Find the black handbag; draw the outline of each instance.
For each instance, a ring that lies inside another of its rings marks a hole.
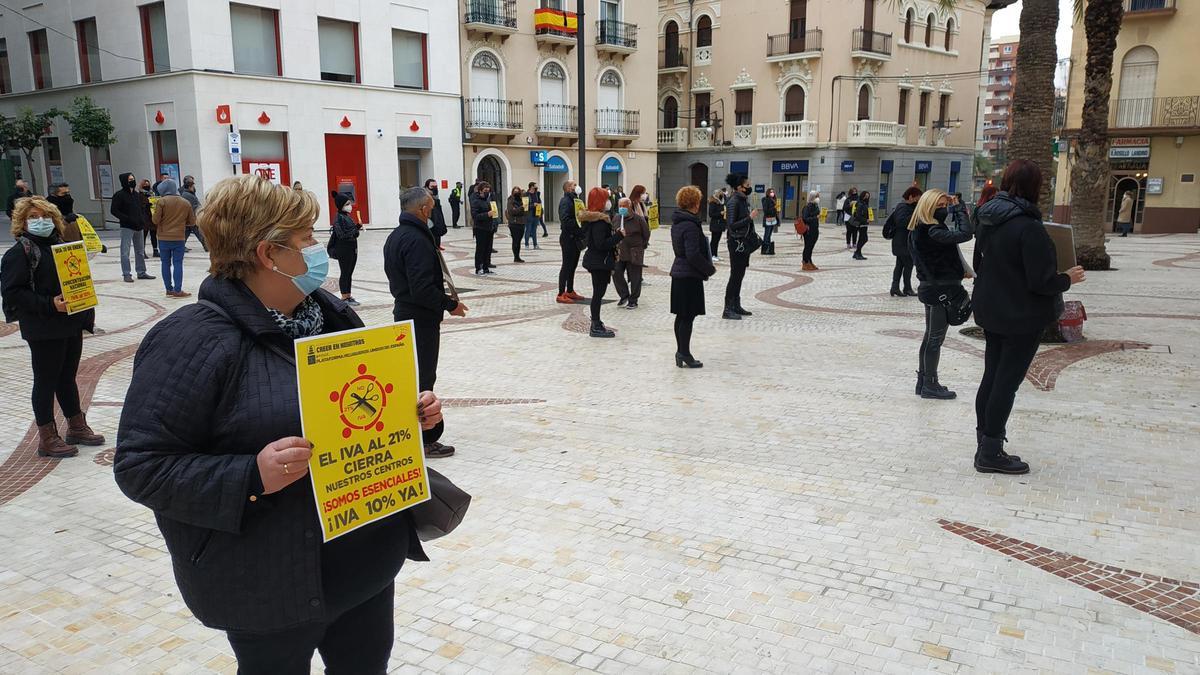
[[[973,309],[970,294],[960,285],[942,287],[937,289],[936,302],[945,308],[948,323],[953,326],[960,326],[970,318]]]
[[[455,530],[465,517],[472,497],[459,488],[447,478],[436,470],[426,467],[430,499],[409,509],[418,535],[422,541],[431,541],[445,536]]]

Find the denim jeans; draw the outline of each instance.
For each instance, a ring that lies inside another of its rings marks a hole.
[[[538,247],[538,230],[541,219],[535,216],[530,215],[527,218],[524,234],[524,242],[527,247],[532,243],[533,247]]]
[[[146,273],[146,267],[143,235],[142,231],[126,228],[121,228],[120,259],[122,275],[127,278],[132,276],[130,264],[130,248],[132,247],[136,255],[136,268],[137,274],[142,275]]]
[[[178,292],[182,291],[183,275],[183,266],[185,241],[167,241],[159,240],[159,247],[161,266],[161,273],[165,288],[168,292],[173,291]]]
[[[771,244],[773,234],[777,226],[772,226],[764,225],[763,229],[764,233],[762,238],[763,244]]]

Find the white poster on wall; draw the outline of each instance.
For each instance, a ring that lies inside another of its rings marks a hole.
[[[60,164],[49,164],[47,168],[51,185],[61,184],[65,182],[65,177],[62,165]]]
[[[112,171],[112,165],[108,163],[99,163],[96,168],[99,186],[102,198],[112,198],[114,191],[114,177]]]
[[[277,185],[281,184],[281,163],[257,163],[251,162],[247,165],[249,174],[257,175]]]

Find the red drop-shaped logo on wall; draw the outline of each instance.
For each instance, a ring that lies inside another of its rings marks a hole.
[[[413,120],[409,127],[412,132],[417,132],[420,130],[420,126],[416,120]]]
[[[349,128],[352,124],[348,117],[349,116],[344,116],[340,123],[339,123],[342,128]]]
[[[158,110],[154,118],[157,124],[163,124],[165,121],[165,117],[162,111]]]
[[[257,119],[258,123],[265,125],[270,123],[271,119],[267,113],[264,110]]]

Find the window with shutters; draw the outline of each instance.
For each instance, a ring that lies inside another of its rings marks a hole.
[[[934,26],[934,17],[931,13],[927,20],[925,34],[925,47],[932,47],[932,42]]]
[[[318,18],[318,34],[321,80],[353,83],[360,83],[358,47],[358,27],[356,23],[324,18]]]
[[[76,21],[76,30],[81,82],[88,83],[101,81],[101,74],[96,22],[95,17]]]
[[[702,15],[697,22],[697,28],[696,43],[697,47],[711,47],[713,36],[712,19],[706,15]]]
[[[278,12],[275,10],[244,5],[229,4],[235,73],[266,76],[282,76],[278,30]]]
[[[944,47],[946,51],[952,51],[953,43],[953,35],[955,27],[954,19],[949,19],[947,22],[944,43]]]
[[[897,119],[897,123],[901,125],[906,125],[907,111],[909,101],[909,89],[901,89],[899,93],[899,106]]]
[[[862,85],[859,89],[858,93],[857,116],[857,120],[869,120],[871,117],[871,89],[866,85]]]
[[[939,100],[939,122],[943,125],[947,125],[949,118],[949,112],[950,96],[947,94],[941,94]]]
[[[735,126],[747,126],[752,124],[753,114],[753,90],[745,89],[736,91],[735,102]]]
[[[915,21],[915,11],[910,8],[906,13],[904,28],[904,40],[907,44],[912,42],[912,37],[913,25]]]
[[[664,101],[663,106],[663,129],[673,129],[678,128],[678,102],[676,98],[672,96],[668,96]]]
[[[804,120],[806,112],[806,91],[799,85],[794,85],[789,88],[785,94],[784,121],[787,122]]]
[[[0,38],[0,94],[7,94],[12,92],[10,68],[10,65],[6,38]]]
[[[163,2],[158,2],[140,6],[139,10],[142,33],[143,53],[146,74],[170,72],[169,50],[165,6]]]
[[[928,118],[930,98],[930,92],[921,92],[919,100],[919,127],[925,127],[928,123]]]
[[[711,111],[711,93],[701,93],[695,95],[695,115],[694,124],[695,128],[700,128],[702,122],[710,122],[709,118]]]
[[[428,89],[427,58],[427,38],[425,34],[403,30],[393,29],[392,33],[394,86],[400,88]]]
[[[28,33],[34,80],[35,89],[53,88],[48,50],[47,34],[45,29],[39,29]]]

